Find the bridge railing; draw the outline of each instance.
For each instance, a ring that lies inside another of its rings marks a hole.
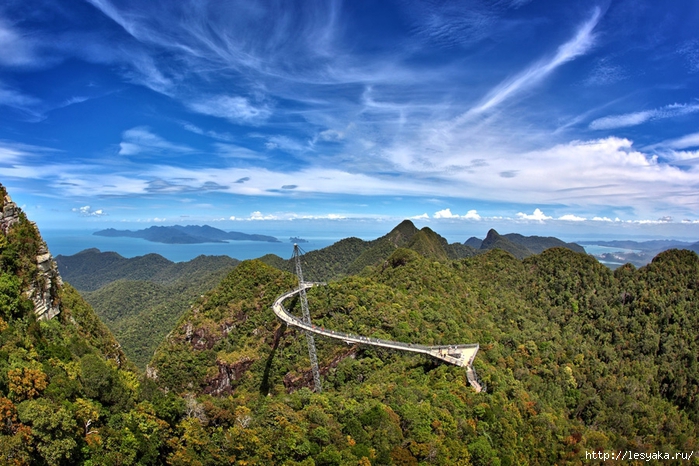
[[[348,343],[353,342],[427,354],[457,365],[467,367],[467,377],[469,382],[477,391],[481,391],[481,387],[477,380],[472,364],[479,348],[479,344],[436,345],[432,346],[394,341],[375,338],[354,334],[335,331],[319,326],[307,323],[291,314],[283,305],[283,301],[298,293],[302,290],[317,285],[314,283],[304,282],[296,289],[288,292],[277,298],[272,307],[276,315],[287,324],[315,333],[342,340]],[[468,360],[463,360],[466,356],[463,350],[472,350]]]

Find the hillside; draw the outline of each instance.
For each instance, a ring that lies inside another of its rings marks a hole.
[[[257,261],[245,261],[186,315],[154,357],[148,372],[160,387],[174,392],[209,394],[209,422],[234,426],[233,412],[243,412],[226,400],[244,400],[248,434],[258,439],[253,446],[240,444],[240,458],[267,458],[271,464],[289,458],[335,464],[367,458],[375,464],[414,464],[421,462],[488,464],[553,464],[579,461],[585,450],[686,451],[697,449],[699,375],[698,352],[699,257],[689,251],[667,251],[646,268],[625,267],[614,273],[591,257],[556,247],[522,261],[499,249],[458,261],[435,261],[408,249],[398,249],[380,266],[308,291],[312,317],[317,326],[376,337],[424,344],[481,343],[475,366],[488,391],[478,394],[468,387],[463,369],[438,363],[423,357],[315,338],[325,392],[313,395],[307,388],[311,381],[306,345],[301,333],[278,324],[270,308],[275,297],[294,286],[294,277]],[[214,437],[208,444],[212,451],[226,450]],[[286,302],[291,312],[300,315],[297,301]],[[277,419],[273,428],[266,421],[271,415]]]
[[[151,254],[127,259],[113,252],[101,252],[97,249],[89,249],[71,256],[57,256],[58,269],[65,280],[75,286],[113,333],[129,358],[139,369],[143,370],[161,341],[173,328],[180,316],[199,296],[216,286],[227,273],[237,265],[238,261],[227,256],[200,256],[190,261],[174,263],[157,254]]]
[[[130,363],[109,331],[72,287],[63,284],[44,242],[36,228],[9,198],[4,188],[0,185],[0,324],[0,457],[2,464],[33,465],[57,465],[82,464],[93,459],[113,464],[126,454],[157,460],[157,449],[160,444],[158,429],[165,423],[154,418],[149,412],[153,410],[139,403],[139,385]],[[150,445],[143,441],[144,430],[133,424],[142,422],[152,435]],[[137,433],[140,439],[131,435],[131,441],[126,438],[129,432]]]

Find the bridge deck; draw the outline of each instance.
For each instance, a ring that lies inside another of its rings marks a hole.
[[[289,313],[283,305],[283,301],[302,291],[317,285],[317,283],[310,283],[306,282],[296,289],[288,292],[277,298],[272,307],[277,317],[288,325],[300,328],[309,332],[340,340],[349,344],[354,343],[383,347],[412,352],[426,354],[458,366],[467,368],[467,377],[470,384],[480,393],[481,388],[476,379],[472,364],[479,348],[479,344],[467,344],[430,346],[386,340],[335,331],[307,323]]]

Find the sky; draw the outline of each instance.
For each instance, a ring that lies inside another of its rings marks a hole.
[[[371,225],[374,231],[408,218],[436,230],[471,232],[481,237],[495,224],[500,232],[545,232],[569,237],[591,235],[699,238],[699,4],[695,0],[565,1],[554,0],[382,1],[226,1],[4,0],[0,6],[0,181],[40,229],[142,228],[150,225],[211,224],[227,230],[254,231],[302,225],[306,229]]]

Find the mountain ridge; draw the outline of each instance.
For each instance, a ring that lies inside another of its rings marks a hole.
[[[154,351],[166,334],[170,332],[183,312],[201,295],[217,285],[240,262],[227,256],[199,256],[189,261],[176,263],[154,253],[132,258],[125,258],[115,252],[102,252],[96,248],[91,248],[70,256],[56,256],[58,269],[66,280],[78,290],[119,341],[128,357],[139,369],[144,370]]]

